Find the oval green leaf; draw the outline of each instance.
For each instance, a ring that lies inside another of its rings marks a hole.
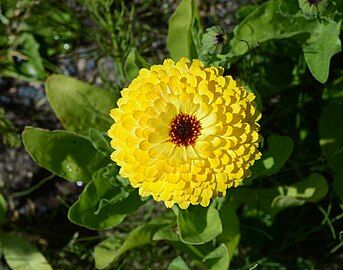
[[[196,48],[195,47],[192,36],[192,29],[194,20],[198,15],[197,5],[194,0],[182,0],[173,14],[170,19],[169,24],[167,42],[167,46],[170,53],[172,59],[176,61],[183,57],[187,57],[188,59],[192,59],[197,58]]]
[[[92,174],[109,162],[109,158],[105,157],[95,149],[87,138],[68,131],[50,131],[31,127],[27,127],[22,134],[23,142],[26,149],[34,161],[44,168],[65,179],[71,181],[82,181],[87,182],[91,180]]]
[[[272,216],[274,216],[283,209],[300,206],[307,202],[316,202],[325,197],[328,191],[328,186],[326,181],[322,175],[315,173],[313,173],[306,179],[289,186],[278,186],[270,188],[239,188],[233,191],[232,193],[235,199],[239,202],[248,204],[248,206],[268,213]]]
[[[306,62],[312,74],[319,82],[324,83],[327,81],[329,74],[330,61],[332,56],[337,53],[341,51],[341,42],[339,37],[341,30],[341,21],[338,23],[332,20],[327,21],[329,22],[318,22],[313,30],[309,39],[308,39],[303,47],[304,54]]]
[[[112,228],[122,222],[126,216],[128,214],[138,209],[143,204],[139,197],[137,190],[129,187],[123,187],[119,181],[115,178],[118,172],[116,166],[110,165],[95,173],[91,182],[89,182],[78,199],[69,210],[68,217],[72,222],[90,229],[97,230],[102,230]]]
[[[82,82],[73,78],[61,75],[52,75],[46,80],[45,87],[47,98],[53,110],[65,129],[88,136],[89,128],[93,128],[97,129],[101,132],[106,132],[109,128],[112,122],[109,113],[110,109],[116,107],[116,102],[117,98],[111,92]]]
[[[195,245],[200,245],[212,240],[222,232],[222,224],[217,210],[213,202],[209,207],[205,208],[200,206],[190,206],[187,210],[182,210],[175,207],[172,209],[175,211],[177,218],[177,222],[181,240],[185,243]]]
[[[226,201],[219,211],[220,216],[222,224],[223,232],[218,237],[219,241],[225,245],[227,249],[228,257],[228,263],[229,265],[237,248],[241,238],[239,220],[237,216],[236,212],[238,205],[234,202],[230,200],[226,200]]]
[[[251,169],[252,175],[249,179],[254,179],[261,176],[269,176],[274,174],[278,172],[286,162],[289,158],[293,150],[293,142],[291,138],[284,136],[272,135],[268,137],[268,143],[269,149],[262,154],[262,158],[259,160],[257,160]]]
[[[12,270],[52,270],[52,268],[44,256],[31,244],[24,238],[10,234],[1,232],[0,235],[1,245],[5,260]]]
[[[186,264],[183,259],[179,256],[176,258],[169,264],[168,269],[169,270],[189,270],[188,266]]]
[[[227,249],[226,245],[222,244],[214,250],[205,257],[203,261],[207,267],[207,269],[214,270],[227,270],[229,267],[229,263],[230,261],[228,249]]]

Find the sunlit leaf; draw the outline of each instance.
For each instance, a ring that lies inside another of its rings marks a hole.
[[[341,51],[341,42],[339,37],[341,30],[341,22],[337,23],[331,19],[329,22],[318,22],[316,26],[313,30],[310,37],[303,48],[305,59],[310,70],[312,74],[316,79],[322,83],[324,83],[327,81],[329,74],[330,61],[332,56],[337,53]]]
[[[228,256],[227,260],[229,264],[232,259],[240,241],[241,234],[240,233],[239,220],[236,214],[237,204],[231,200],[227,200],[224,204],[220,209],[219,212],[222,224],[223,232],[218,237],[219,241],[225,245],[227,249],[226,250]]]
[[[41,166],[59,176],[70,181],[82,181],[87,182],[92,178],[92,174],[107,164],[109,159],[105,157],[95,149],[87,138],[68,131],[50,131],[31,127],[27,127],[22,135],[24,146],[29,153],[33,160]]]
[[[95,149],[96,149],[105,156],[109,157],[112,151],[112,149],[110,146],[109,138],[108,136],[93,128],[90,128],[89,131],[89,138],[91,142]]]
[[[118,171],[114,165],[109,165],[95,173],[91,182],[89,182],[78,199],[69,210],[68,217],[72,222],[90,229],[98,230],[109,229],[121,223],[124,219],[126,215],[138,209],[143,204],[137,191],[129,187],[123,187],[120,182],[116,178]]]
[[[151,222],[145,225],[140,226],[131,231],[127,237],[122,245],[119,245],[119,241],[112,237],[109,238],[103,241],[95,247],[94,256],[97,269],[103,269],[107,267],[111,264],[118,260],[124,253],[132,249],[152,243],[152,238],[154,233],[163,226],[165,226],[170,221],[161,219],[160,220]]]
[[[172,59],[176,61],[182,57],[186,57],[190,59],[193,59],[197,57],[196,51],[192,36],[192,28],[194,21],[195,17],[198,17],[198,13],[196,1],[192,0],[182,0],[173,14],[170,19],[169,24],[168,34],[167,41],[167,46],[169,50]]]
[[[48,77],[45,86],[47,98],[51,106],[65,129],[80,133],[88,136],[89,130],[90,128],[94,128],[102,132],[106,132],[109,128],[112,122],[109,115],[110,109],[114,108],[116,104],[116,97],[111,92],[82,82],[73,78],[61,75],[53,75]]]
[[[117,236],[114,235],[109,237],[101,242],[95,246],[93,254],[93,256],[95,259],[95,265],[97,269],[101,269],[105,268],[112,262],[114,255],[115,251],[120,249],[122,243],[121,239]]]
[[[155,241],[159,241],[161,240],[166,241],[177,249],[186,253],[193,258],[197,260],[202,260],[205,256],[207,249],[204,245],[200,245],[196,246],[188,244],[185,243],[181,241],[179,233],[175,227],[175,223],[162,228],[157,231],[153,236],[153,240]]]
[[[279,0],[277,1],[270,1],[261,5],[242,21],[234,30],[234,36],[230,43],[231,50],[227,58],[235,58],[243,55],[261,43],[271,40],[294,37],[300,34],[307,34],[310,38],[302,38],[301,41],[306,61],[313,76],[319,81],[323,83],[327,80],[329,71],[330,60],[332,56],[341,50],[341,43],[339,37],[341,26],[341,22],[338,23],[332,20],[328,20],[327,22],[314,19],[310,20],[301,15],[297,15],[299,8],[297,1],[289,1]]]
[[[229,257],[229,253],[227,248],[226,245],[222,244],[204,258],[204,262],[208,269],[213,270],[227,270],[229,266],[230,259]]]
[[[44,256],[32,245],[28,242],[25,238],[2,232],[0,234],[1,245],[5,260],[12,270],[52,270],[52,268]]]
[[[188,266],[186,264],[183,259],[180,256],[176,258],[169,264],[168,269],[169,270],[189,270]]]
[[[252,175],[250,179],[254,179],[260,176],[269,176],[274,174],[278,172],[286,162],[289,158],[293,150],[293,140],[289,137],[274,135],[268,136],[268,150],[262,153],[262,157],[259,161],[258,159],[251,169]]]
[[[236,12],[236,16],[238,21],[242,21],[243,20],[248,16],[256,9],[258,8],[258,5],[250,4],[245,5],[239,6],[237,11]]]
[[[144,59],[137,51],[136,49],[132,49],[128,55],[126,59],[124,68],[127,76],[130,80],[134,79],[138,74],[140,69],[143,68],[147,68],[150,66],[149,65]]]
[[[279,11],[278,1],[270,1],[261,5],[242,21],[234,30],[234,36],[230,43],[231,49],[229,56],[231,58],[241,56],[260,44],[261,43],[269,40],[289,38],[299,34],[311,32],[317,21],[310,21],[303,17],[291,17],[282,15]]]
[[[180,238],[180,237],[176,231],[174,229],[173,231],[174,225],[171,226],[168,226],[163,228],[159,230],[154,234],[153,239],[155,241],[163,240],[168,241],[181,241]]]
[[[246,203],[249,207],[264,211],[272,216],[274,216],[280,211],[287,208],[300,206],[307,202],[316,202],[325,197],[328,191],[328,186],[326,181],[322,175],[315,173],[313,173],[306,179],[291,185],[285,186],[279,186],[268,188],[239,188],[233,191],[233,197],[239,202]]]
[[[181,240],[185,243],[196,245],[202,244],[212,240],[222,232],[222,226],[218,211],[217,210],[213,202],[209,207],[205,208],[200,206],[190,206],[187,210],[182,210],[177,208],[173,208],[177,216],[177,222],[180,234]]]

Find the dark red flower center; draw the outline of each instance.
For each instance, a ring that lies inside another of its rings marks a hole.
[[[180,113],[172,120],[170,129],[169,133],[170,139],[171,142],[175,143],[178,147],[184,146],[188,147],[186,146],[194,145],[197,139],[201,133],[201,127],[200,123],[195,116],[190,115],[182,113]]]
[[[215,36],[215,40],[216,44],[220,44],[224,42],[224,38],[223,34],[220,33]]]
[[[316,5],[316,6],[322,1],[320,0],[308,0],[310,5]]]

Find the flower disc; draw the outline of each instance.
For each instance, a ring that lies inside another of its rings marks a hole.
[[[257,148],[260,140],[258,121],[262,115],[257,111],[254,101],[255,95],[238,86],[231,76],[222,76],[223,68],[206,67],[198,60],[190,61],[183,58],[176,63],[169,59],[165,60],[163,65],[155,65],[149,69],[141,69],[138,76],[131,83],[128,87],[122,90],[122,96],[118,101],[118,108],[112,109],[110,115],[115,121],[108,132],[111,139],[111,145],[115,150],[110,157],[121,167],[120,173],[123,177],[127,177],[133,187],[138,188],[141,196],[151,196],[157,201],[163,201],[168,208],[176,203],[182,208],[187,208],[189,204],[207,206],[212,198],[225,195],[228,188],[239,184],[242,179],[250,176],[250,167],[261,155]]]

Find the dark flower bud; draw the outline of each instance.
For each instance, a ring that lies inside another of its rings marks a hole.
[[[208,53],[211,54],[219,54],[222,52],[223,48],[227,43],[228,38],[226,32],[218,26],[214,26],[206,29],[202,38],[202,42],[203,50]]]
[[[326,9],[328,2],[327,0],[297,0],[299,1],[299,5],[304,14],[310,16],[316,16],[322,14]]]

